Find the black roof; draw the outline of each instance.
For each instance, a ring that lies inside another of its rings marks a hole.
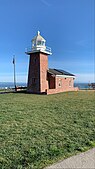
[[[56,75],[63,75],[72,76],[76,76],[66,71],[59,69],[53,69],[49,68],[48,72],[51,74]]]

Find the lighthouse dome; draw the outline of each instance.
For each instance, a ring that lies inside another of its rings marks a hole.
[[[46,40],[41,36],[39,31],[38,31],[36,36],[32,39],[32,43],[34,41],[42,41],[46,42]]]

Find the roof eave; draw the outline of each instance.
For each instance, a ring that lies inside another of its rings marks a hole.
[[[56,77],[67,78],[74,78],[75,80],[76,76],[74,75],[56,75]]]

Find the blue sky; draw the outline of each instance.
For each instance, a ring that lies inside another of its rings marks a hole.
[[[31,40],[36,34],[38,30],[40,31],[42,36],[46,39],[46,45],[52,48],[52,54],[49,58],[49,67],[54,68],[59,68],[70,72],[77,75],[76,82],[92,82],[95,80],[94,75],[94,25],[95,27],[94,18],[94,0],[0,0],[0,82],[13,81],[13,66],[12,61],[14,54],[16,58],[16,78],[18,82],[27,82],[27,76],[29,61],[29,57],[25,53],[25,48],[31,45]]]

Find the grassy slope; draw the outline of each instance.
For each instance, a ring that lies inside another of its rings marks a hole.
[[[45,96],[47,95],[40,95],[18,94],[6,94],[0,95],[0,122],[1,120],[0,128],[1,126],[0,136],[1,146],[0,151],[1,169],[23,169],[42,168],[47,165],[59,159],[68,157],[68,156],[85,150],[91,147],[95,146],[95,108],[94,104],[95,94],[93,91],[81,91],[79,92],[70,92],[53,95]]]

